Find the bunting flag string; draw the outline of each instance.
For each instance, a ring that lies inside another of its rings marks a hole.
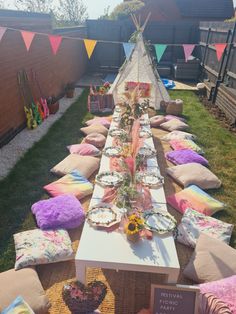
[[[97,42],[96,40],[84,39],[84,43],[87,53],[89,59],[90,59],[95,47]]]
[[[30,47],[35,35],[35,33],[26,31],[21,31],[21,34],[25,44],[27,51],[29,51]]]
[[[226,43],[216,43],[218,44],[214,44],[216,51],[216,53],[218,61],[220,61],[223,54],[227,45]]]
[[[155,49],[158,63],[159,63],[167,47],[167,45],[163,44],[155,44],[154,47],[155,45]]]
[[[123,46],[125,54],[127,60],[129,59],[135,46],[135,44],[133,43],[123,43]]]
[[[193,51],[195,47],[195,44],[184,44],[183,46],[185,57],[185,61],[187,62]]]
[[[62,40],[62,36],[48,35],[49,40],[51,45],[52,50],[54,55],[56,55],[59,48]]]
[[[7,29],[6,27],[0,27],[0,42]]]

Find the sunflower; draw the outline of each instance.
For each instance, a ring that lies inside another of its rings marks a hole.
[[[138,224],[132,221],[130,222],[128,222],[125,227],[125,230],[126,234],[133,235],[131,234],[135,234],[139,232]]]

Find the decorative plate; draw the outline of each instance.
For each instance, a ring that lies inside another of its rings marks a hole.
[[[164,181],[164,178],[161,176],[152,172],[138,172],[136,176],[137,180],[142,183],[142,184],[151,188],[155,188],[160,186],[163,185]]]
[[[138,154],[139,155],[144,158],[148,158],[156,156],[156,152],[157,154],[156,150],[153,149],[149,147],[145,146],[144,146],[140,148]]]
[[[112,147],[108,147],[104,148],[103,153],[104,155],[108,157],[112,157],[119,156],[122,152],[122,148],[118,146],[114,146]]]
[[[152,135],[151,131],[150,131],[146,129],[141,129],[139,133],[139,137],[142,138],[147,138],[152,137]]]
[[[99,173],[96,177],[96,183],[97,183],[104,187],[111,186],[116,186],[120,185],[123,181],[123,177],[120,173],[113,171],[106,171]]]
[[[122,109],[118,106],[116,106],[114,110],[114,112],[119,113],[121,113]]]
[[[95,227],[110,227],[120,222],[121,220],[121,214],[119,213],[119,209],[115,206],[111,204],[105,203],[100,203],[94,206],[87,212],[86,217],[89,224]]]
[[[109,131],[109,135],[112,137],[120,137],[124,135],[127,135],[127,133],[122,129],[115,128]]]
[[[120,116],[115,116],[114,118],[113,116],[113,121],[116,122],[120,122],[121,118]]]
[[[140,124],[141,126],[145,125],[149,125],[150,123],[149,119],[145,118],[140,118]]]
[[[168,213],[161,212],[157,212],[154,210],[150,211],[146,211],[143,213],[143,217],[145,221],[146,228],[152,231],[154,231],[162,234],[165,233],[173,231],[176,227],[177,223],[174,217]]]

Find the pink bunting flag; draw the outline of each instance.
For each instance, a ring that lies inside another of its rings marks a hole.
[[[8,28],[2,27],[0,27],[0,42],[1,40],[7,29]]]
[[[221,58],[227,45],[226,43],[216,43],[218,44],[214,44],[215,48],[216,48],[216,52],[218,61],[220,61]]]
[[[31,44],[35,35],[35,33],[26,31],[21,31],[21,34],[25,44],[27,51],[29,51]]]
[[[59,48],[62,40],[62,36],[48,35],[49,40],[51,45],[52,50],[54,54],[55,55],[56,55]]]
[[[183,46],[185,57],[185,61],[187,62],[193,51],[195,47],[195,45],[193,44],[184,44]]]

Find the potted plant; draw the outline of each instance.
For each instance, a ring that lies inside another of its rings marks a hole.
[[[47,99],[47,104],[49,111],[50,114],[55,114],[59,109],[59,104],[58,99],[54,96],[52,96]]]
[[[66,86],[65,90],[66,94],[66,97],[69,98],[73,98],[74,96],[75,88],[75,84],[73,83],[68,83]]]

